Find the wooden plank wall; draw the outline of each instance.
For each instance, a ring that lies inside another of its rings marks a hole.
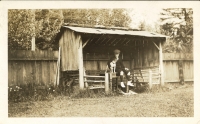
[[[165,82],[179,82],[179,75],[178,64],[180,60],[183,60],[183,68],[184,80],[187,81],[194,81],[194,77],[193,75],[194,71],[193,66],[193,54],[189,53],[163,53],[164,70],[164,74]]]
[[[128,51],[127,48],[125,48],[121,50],[122,52],[120,58],[124,58],[121,60],[123,60],[124,66],[130,69],[137,68],[154,67],[159,66],[159,52],[152,42],[144,41],[138,41],[140,42],[135,42],[135,46],[139,46],[140,47],[131,48],[130,47]],[[100,53],[97,49],[96,53],[95,50],[92,52],[84,52],[83,54],[84,62],[84,66],[86,70],[105,70],[107,62],[109,59],[113,54],[113,53],[109,51],[105,51]],[[90,47],[86,49],[92,49],[94,48]]]
[[[85,53],[83,54],[84,62],[84,66],[86,70],[104,70],[106,69],[107,61],[109,60],[110,56],[108,53]]]
[[[183,68],[184,80],[187,81],[193,81],[193,58],[192,54],[188,54],[172,53],[163,53],[164,78],[164,82],[179,82],[179,69],[178,64],[179,60],[183,60]],[[159,58],[158,49],[152,44],[147,43],[146,47],[144,44],[144,49],[138,48],[134,49],[134,52],[129,54],[133,54],[131,56],[133,56],[133,61],[131,62],[130,56],[128,56],[129,53],[123,53],[123,61],[124,65],[130,69],[131,67],[138,68],[144,67],[142,68],[149,67],[155,67],[155,66],[159,67]],[[107,62],[109,58],[112,53],[84,53],[84,66],[86,70],[105,70],[106,68]],[[151,47],[149,48],[151,49],[147,49],[147,46]],[[144,54],[141,53],[143,52]],[[87,58],[86,56],[87,54]]]
[[[134,68],[139,68],[154,67],[159,66],[159,52],[158,50],[151,41],[144,41],[140,40],[142,41],[135,42],[135,46],[139,46],[134,48],[136,49],[134,49],[132,55],[133,53],[133,60]]]
[[[79,69],[78,65],[79,61],[78,56],[78,52],[79,44],[81,39],[79,39],[80,37],[78,33],[75,33],[75,32],[68,29],[66,29],[63,34],[59,41],[59,46],[61,46],[61,71],[73,70],[77,70]]]
[[[58,51],[48,51],[50,50],[44,51],[29,51],[21,50],[19,51],[9,52],[8,55],[8,82],[9,86],[12,85],[24,85],[30,83],[34,83],[38,85],[48,85],[53,84],[55,80],[56,70],[56,66],[58,55]]]

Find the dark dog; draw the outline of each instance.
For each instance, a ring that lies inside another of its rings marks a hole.
[[[64,94],[66,95],[66,90],[69,96],[70,96],[73,91],[74,79],[68,76],[69,77],[63,77],[61,83],[60,87]]]

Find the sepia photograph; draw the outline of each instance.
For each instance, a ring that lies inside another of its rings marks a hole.
[[[11,117],[78,117],[160,117],[194,117],[193,99],[193,10],[190,8],[172,8],[154,9],[151,14],[147,10],[143,11],[135,9],[114,9],[13,9],[8,9],[8,116]]]
[[[151,5],[142,7],[106,7],[76,7],[72,8],[68,7],[49,7],[37,8],[17,7],[7,9],[5,24],[7,26],[6,47],[7,74],[6,92],[7,96],[4,95],[7,105],[7,113],[5,113],[8,119],[21,118],[56,118],[60,117],[65,118],[91,117],[94,118],[115,117],[119,118],[124,117],[134,118],[143,117],[162,117],[195,118],[195,91],[196,89],[194,68],[194,19],[193,21],[195,10],[191,7],[154,7],[152,3]],[[200,124],[200,122],[196,121],[196,124]]]

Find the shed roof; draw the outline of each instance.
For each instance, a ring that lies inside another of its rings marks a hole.
[[[156,33],[154,33],[146,31],[136,31],[126,30],[112,29],[108,29],[94,28],[80,27],[64,26],[62,27],[64,27],[72,30],[78,32],[82,33],[97,34],[106,34],[125,35],[139,36],[150,37],[162,37],[166,38],[167,36]]]

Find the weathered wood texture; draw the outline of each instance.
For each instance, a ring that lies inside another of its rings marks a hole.
[[[65,30],[61,37],[59,41],[59,46],[61,46],[61,71],[76,70],[80,69],[79,68],[78,63],[79,65],[79,60],[78,55],[79,57],[78,50],[81,38],[79,34],[74,32],[70,30]]]
[[[171,53],[163,53],[163,58],[164,78],[164,82],[179,82],[179,69],[178,62],[179,60],[183,60],[183,69],[184,81],[193,81],[193,55],[191,54],[185,53],[187,54]],[[159,67],[159,56],[156,50],[158,51],[158,49],[154,46],[152,46],[152,51],[147,49],[143,49],[145,50],[142,52],[147,53],[142,55],[144,57],[139,57],[140,55],[140,53],[134,52],[129,55],[128,54],[130,53],[124,53],[123,56],[123,61],[124,65],[130,69],[136,68],[135,69],[139,68],[154,67]],[[84,66],[86,70],[105,70],[106,68],[107,61],[108,61],[112,53],[84,53]],[[132,55],[134,59],[131,62],[131,57]]]
[[[179,63],[180,59],[182,61],[182,65],[184,81],[194,81],[193,70],[194,70],[193,67],[193,54],[187,53],[163,53],[164,75],[165,82],[180,82],[179,73]]]
[[[15,51],[10,52],[12,51],[8,51],[8,60],[28,60],[26,61],[31,60],[41,60],[39,61],[44,60],[57,60],[58,56],[58,51],[44,50],[31,51],[23,50],[13,50]]]
[[[140,41],[140,44],[139,42],[135,42],[141,47],[137,47],[132,51],[134,51],[133,54],[134,63],[134,68],[138,68],[153,67],[159,66],[159,52],[158,50],[154,45],[152,41]]]
[[[49,85],[54,84],[55,80],[56,68],[57,59],[58,55],[58,51],[23,51],[19,50],[21,51],[9,52],[8,57],[8,84],[11,85],[24,85],[30,83],[34,83],[38,85]]]
[[[121,57],[125,66],[126,67],[131,69],[133,68],[137,68],[154,67],[158,67],[159,65],[159,52],[156,46],[150,41],[139,41],[134,43],[135,46],[139,46],[140,47],[131,48],[125,47],[121,47],[121,53],[120,59]],[[107,62],[113,54],[114,53],[105,46],[106,47],[87,47],[86,45],[86,49],[88,50],[84,50],[84,66],[86,70],[105,70]]]

